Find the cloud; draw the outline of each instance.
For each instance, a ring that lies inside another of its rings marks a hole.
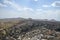
[[[39,0],[33,0],[37,2]]]
[[[52,3],[51,6],[56,7],[60,7],[60,1],[56,1]]]
[[[7,5],[3,5],[5,4],[0,3],[0,7],[7,7]]]
[[[33,18],[37,19],[35,18],[40,19],[47,19],[52,20],[50,19],[60,20],[59,16],[60,17],[59,13],[60,15],[60,10],[43,10],[39,11],[40,10],[36,11],[35,12],[33,16],[35,16]]]
[[[42,5],[42,7],[50,7],[50,5]]]
[[[42,7],[60,7],[60,1],[55,1],[49,5],[42,5]]]
[[[36,9],[36,11],[43,11],[43,9]]]
[[[24,7],[16,3],[11,0],[3,0],[4,5],[1,6],[6,6],[10,5],[8,6],[18,11],[29,11],[27,10],[32,11],[34,10],[32,8]]]
[[[21,6],[20,6],[17,4],[13,2],[8,0],[4,0],[4,3],[7,5],[11,5],[9,6],[19,11],[23,10],[22,9]]]
[[[25,10],[20,12],[15,11],[11,10],[10,9],[7,13],[7,9],[3,10],[5,9],[1,10],[0,8],[0,14],[1,12],[0,17],[0,18],[7,17],[5,18],[10,17],[19,17],[28,18],[41,19],[49,19],[50,20],[51,19],[60,20],[60,10],[49,10],[37,9],[33,11],[30,11],[30,9],[25,7]],[[7,15],[6,16],[6,14],[7,14]]]
[[[31,11],[35,11],[31,8],[25,7],[22,9],[25,11],[29,11],[27,10]]]

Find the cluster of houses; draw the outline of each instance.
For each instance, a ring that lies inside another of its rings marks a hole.
[[[26,36],[21,40],[60,40],[60,32],[56,32],[55,30],[52,30],[44,28],[42,29],[39,30],[39,29],[26,33]]]

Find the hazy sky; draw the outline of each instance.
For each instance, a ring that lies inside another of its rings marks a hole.
[[[19,17],[28,18],[41,19],[51,19],[60,20],[60,0],[0,0],[0,18],[6,18]]]

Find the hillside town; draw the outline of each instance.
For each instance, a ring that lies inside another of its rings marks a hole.
[[[39,20],[41,21],[36,20],[32,20],[28,19],[30,20],[24,20],[20,21],[22,20],[18,21],[19,22],[15,24],[15,22],[13,26],[6,28],[0,28],[0,40],[60,40],[60,22],[56,21],[45,21]],[[9,21],[8,23],[10,23]],[[1,25],[1,24],[0,23],[0,25]]]

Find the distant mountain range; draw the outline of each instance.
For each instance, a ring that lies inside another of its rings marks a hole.
[[[4,22],[13,21],[25,20],[24,18],[6,18],[4,19],[0,19],[0,22]]]
[[[24,18],[18,17],[20,18],[8,18],[0,19],[0,22],[4,22],[13,21],[25,20],[31,20],[42,21],[47,21],[56,22],[60,22],[53,19],[50,20],[46,19],[36,19],[28,18]]]

